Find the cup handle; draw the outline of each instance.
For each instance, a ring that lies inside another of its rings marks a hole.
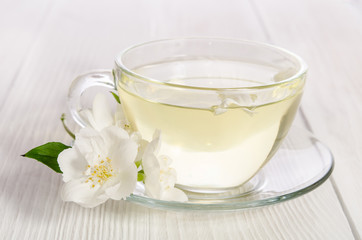
[[[83,109],[80,101],[82,93],[90,87],[101,86],[115,90],[115,85],[112,70],[101,69],[103,70],[95,70],[91,72],[81,75],[74,79],[69,89],[67,101],[68,107],[72,116],[76,123],[82,127],[86,127],[88,125],[84,119],[83,119],[79,113]]]

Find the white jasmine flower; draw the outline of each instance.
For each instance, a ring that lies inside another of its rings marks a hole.
[[[125,130],[114,126],[104,128],[99,132],[89,127],[84,128],[77,134],[73,147],[65,150],[59,154],[58,159],[59,166],[63,173],[63,180],[65,183],[62,189],[61,196],[64,201],[72,201],[77,203],[84,207],[94,207],[104,202],[110,198],[116,200],[124,199],[134,191],[137,180],[137,170],[134,161],[137,155],[138,144],[133,140]]]
[[[121,104],[117,104],[117,107],[114,116],[114,125],[115,125],[124,129],[129,132],[132,132],[133,130],[130,125],[130,124],[125,115],[122,108]]]
[[[117,104],[116,112],[115,110],[114,114],[110,106],[111,106],[107,100],[106,96],[103,94],[97,94],[94,99],[93,103],[92,110],[88,109],[83,110],[80,113],[86,121],[88,125],[98,131],[101,131],[103,128],[111,126],[116,126],[124,129],[128,131],[131,131],[129,122],[127,120],[123,112],[121,104]]]
[[[160,133],[156,132],[154,135],[153,140],[145,147],[143,155],[142,164],[145,175],[145,184],[146,194],[151,197],[162,200],[171,201],[179,201],[183,202],[188,200],[186,194],[182,191],[174,187],[177,179],[175,169],[170,167],[171,161],[170,157],[164,156],[158,156],[160,145]]]

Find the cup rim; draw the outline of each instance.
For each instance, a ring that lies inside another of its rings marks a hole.
[[[117,67],[127,74],[144,81],[156,84],[172,87],[183,89],[210,90],[227,90],[245,90],[262,89],[274,87],[279,86],[297,79],[298,79],[308,71],[308,67],[304,60],[301,57],[294,53],[281,47],[280,47],[267,43],[242,39],[223,38],[205,37],[186,37],[184,38],[169,38],[150,41],[145,42],[132,45],[130,47],[126,48],[117,55],[115,59],[115,63]],[[187,40],[196,40],[219,41],[228,41],[236,43],[252,44],[267,48],[276,50],[289,56],[295,59],[300,65],[298,71],[290,77],[277,82],[269,83],[261,85],[255,86],[236,87],[224,88],[198,87],[165,82],[152,78],[139,74],[126,67],[122,61],[122,57],[128,52],[136,48],[146,45],[156,43],[168,42],[173,41],[184,41]]]

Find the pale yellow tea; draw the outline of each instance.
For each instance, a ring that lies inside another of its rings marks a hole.
[[[221,90],[216,90],[207,95],[192,94],[192,90],[173,92],[155,88],[151,84],[146,87],[137,86],[129,76],[124,75],[117,85],[124,110],[133,127],[139,131],[145,139],[151,140],[155,130],[160,129],[162,133],[162,147],[160,152],[171,157],[173,161],[172,165],[177,171],[178,184],[198,188],[227,188],[240,185],[251,178],[273,154],[286,134],[297,110],[302,93],[302,86],[305,81],[298,81],[294,84],[282,85],[271,93],[261,94],[250,93],[241,96]],[[161,63],[150,66],[144,66],[134,71],[171,83],[196,87],[203,86],[221,88],[225,85],[230,86],[257,86],[263,84],[267,81],[274,82],[283,74],[278,69],[248,63],[224,61],[218,62],[207,60],[198,60],[185,62]],[[212,74],[205,76],[200,75],[208,66]],[[247,77],[241,79],[240,75]],[[185,75],[194,77],[184,77]]]

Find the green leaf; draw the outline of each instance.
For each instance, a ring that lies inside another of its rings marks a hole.
[[[110,93],[112,94],[116,101],[120,104],[120,100],[119,96],[115,93],[111,91]]]
[[[144,181],[145,177],[145,174],[140,172],[139,172],[137,176],[137,181]]]
[[[62,172],[57,161],[58,155],[64,150],[70,148],[70,146],[65,145],[59,142],[50,142],[35,148],[21,156],[35,159],[44,164],[53,170],[58,173],[62,173]]]

